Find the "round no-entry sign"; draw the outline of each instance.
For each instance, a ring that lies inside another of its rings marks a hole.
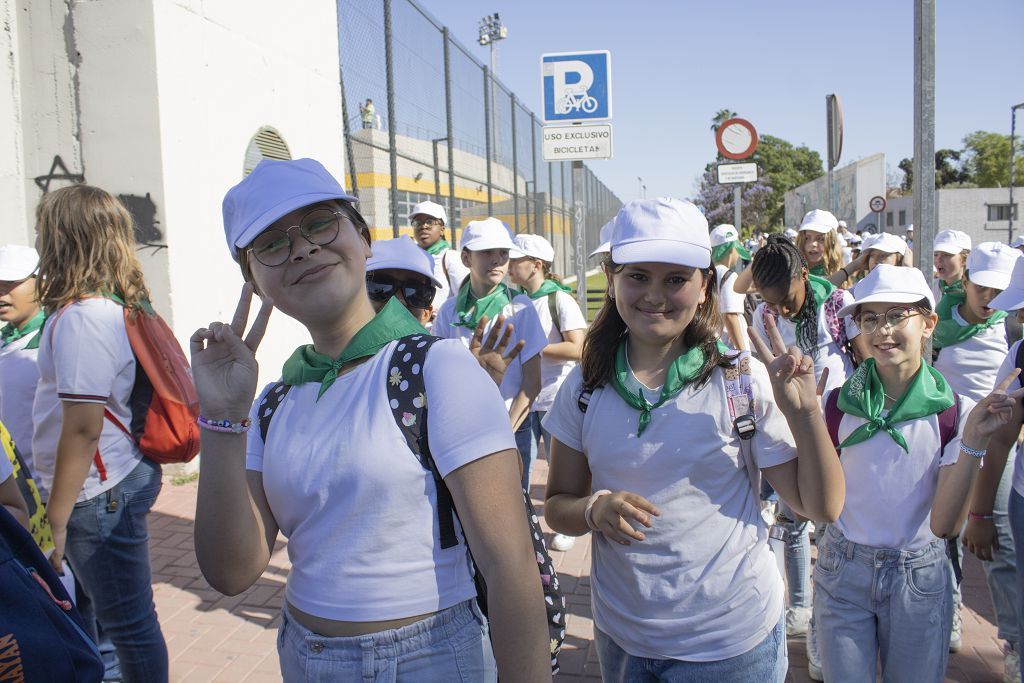
[[[873,212],[880,213],[885,210],[887,203],[885,198],[881,196],[873,196],[869,201],[869,207]]]
[[[758,144],[757,132],[751,123],[741,118],[732,118],[723,122],[716,131],[716,143],[719,151],[726,159],[738,160],[750,157],[756,149]]]

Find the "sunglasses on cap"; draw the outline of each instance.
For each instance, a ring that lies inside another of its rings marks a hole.
[[[434,284],[423,278],[412,277],[400,280],[391,276],[379,274],[371,271],[366,275],[367,292],[370,299],[376,302],[382,302],[386,301],[400,292],[403,299],[408,306],[420,309],[426,309],[430,307],[434,299],[436,290]]]

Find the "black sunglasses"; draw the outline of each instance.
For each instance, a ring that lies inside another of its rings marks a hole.
[[[412,278],[400,280],[386,275],[380,275],[370,271],[366,276],[367,292],[369,297],[372,301],[381,302],[386,301],[400,292],[405,303],[413,308],[426,309],[431,306],[435,296],[436,289],[433,283],[422,278]]]

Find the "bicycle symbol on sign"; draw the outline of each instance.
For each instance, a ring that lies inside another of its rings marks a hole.
[[[567,90],[564,97],[559,103],[557,114],[567,114],[573,111],[582,111],[586,113],[592,113],[596,111],[598,106],[597,99],[589,95],[586,90]]]

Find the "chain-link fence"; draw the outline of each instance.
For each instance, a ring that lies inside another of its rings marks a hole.
[[[525,232],[544,235],[556,249],[555,271],[563,275],[576,272],[577,260],[599,244],[599,229],[616,213],[622,202],[579,161],[582,180],[574,197],[572,162],[544,162],[542,156],[542,122],[443,26],[411,0],[338,0],[340,60],[345,126],[348,185],[360,197],[360,207],[376,239],[411,232],[407,214],[413,205],[428,198],[447,207],[452,241],[456,245],[459,231],[468,221],[490,215],[505,221],[517,233]],[[583,249],[580,253],[573,228],[574,212],[582,215]]]

